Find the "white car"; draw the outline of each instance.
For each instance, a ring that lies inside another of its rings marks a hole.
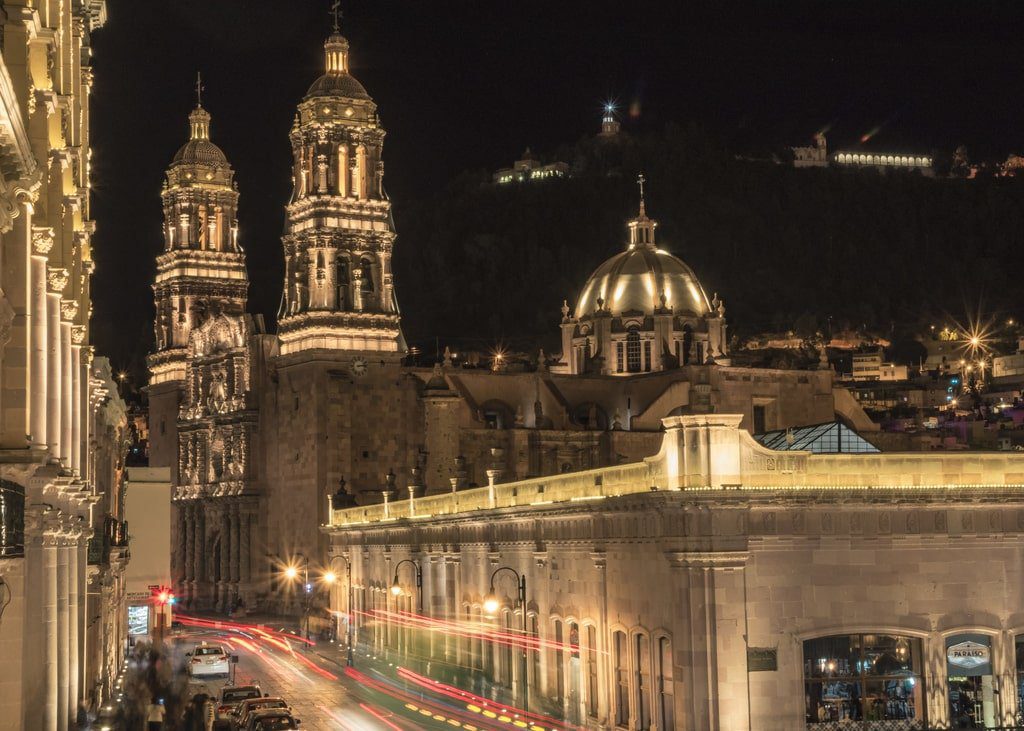
[[[203,643],[195,647],[188,655],[189,659],[188,667],[190,676],[229,675],[229,657],[222,646]]]

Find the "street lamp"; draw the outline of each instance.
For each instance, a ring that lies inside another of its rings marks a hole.
[[[398,572],[402,565],[407,563],[413,566],[415,571],[415,582],[418,598],[418,608],[421,615],[423,614],[422,572],[420,567],[416,562],[411,559],[403,559],[396,564],[393,582],[390,588],[391,594],[396,597],[402,594],[402,589],[398,582]]]
[[[490,578],[488,594],[484,598],[483,606],[486,614],[496,614],[500,606],[500,602],[495,592],[494,582],[497,575],[503,571],[507,571],[514,575],[517,581],[519,603],[521,608],[522,632],[521,674],[522,702],[524,711],[529,711],[529,702],[527,644],[527,608],[526,577],[511,567],[504,566],[495,569]]]
[[[304,632],[306,640],[309,641],[309,624],[308,619],[310,595],[312,588],[311,584],[309,583],[308,562],[306,558],[303,554],[298,554],[297,558],[301,559],[301,568],[303,575],[303,586],[302,586],[304,597],[302,615],[300,619],[300,632],[304,631],[301,627],[305,626]],[[298,579],[300,568],[294,564],[289,564],[283,572],[285,577],[289,582],[293,583]]]
[[[331,557],[331,564],[336,559],[340,558],[344,560],[346,565],[346,574],[348,601],[348,620],[346,628],[347,658],[346,657],[348,667],[354,667],[354,655],[352,627],[354,620],[352,578],[351,563],[348,557],[342,554],[337,554]],[[322,576],[325,583],[332,585],[337,581],[337,577],[333,570],[329,570]]]

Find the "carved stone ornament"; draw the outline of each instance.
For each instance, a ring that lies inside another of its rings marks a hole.
[[[72,327],[71,336],[73,344],[79,345],[83,344],[85,340],[86,330],[84,326],[78,325]]]
[[[69,274],[66,269],[57,267],[48,267],[48,282],[50,291],[54,293],[62,293],[69,280]]]
[[[61,311],[62,319],[69,321],[73,320],[77,315],[79,308],[79,303],[75,300],[62,299],[61,302]]]
[[[51,250],[54,243],[54,230],[49,227],[33,227],[32,238],[33,253],[40,255],[47,255]]]
[[[11,340],[11,330],[13,319],[15,314],[14,310],[2,292],[0,292],[0,350]]]

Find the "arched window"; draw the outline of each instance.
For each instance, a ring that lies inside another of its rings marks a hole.
[[[820,724],[824,728],[853,721],[875,720],[926,723],[923,680],[923,661],[920,639],[886,634],[865,633],[824,637],[808,640],[803,643],[806,716],[809,730]]]
[[[693,328],[688,324],[684,325],[682,330],[683,334],[682,343],[682,365],[690,365],[693,346]]]
[[[675,728],[674,721],[674,694],[673,663],[671,639],[665,636],[658,637],[657,648],[657,695],[658,729],[670,729]]]
[[[338,309],[345,310],[351,309],[349,294],[350,288],[350,267],[348,259],[343,256],[339,256],[336,261],[336,275],[335,282],[337,289],[337,295],[336,300]]]
[[[641,345],[639,332],[638,328],[634,326],[629,329],[626,340],[626,350],[627,372],[634,373],[640,372],[642,368],[641,353]]]
[[[21,485],[7,480],[0,480],[0,556],[7,557],[24,555],[24,518],[25,490]]]
[[[563,624],[561,620],[555,619],[553,622],[554,633],[553,631],[555,645],[552,659],[555,675],[555,687],[556,697],[560,699],[565,697],[565,670],[564,647],[565,638],[563,632]]]
[[[636,731],[645,731],[650,728],[651,723],[650,702],[651,698],[650,677],[650,641],[647,635],[638,633],[635,637],[635,677],[637,692],[638,707]]]
[[[626,632],[616,631],[612,633],[612,658],[615,688],[615,721],[617,726],[627,726],[630,718],[630,704],[627,641]]]
[[[375,288],[373,274],[373,264],[371,260],[367,258],[363,258],[360,262],[361,276],[361,290],[364,295],[373,293]]]

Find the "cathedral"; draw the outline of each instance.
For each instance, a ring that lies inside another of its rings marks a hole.
[[[656,221],[647,215],[642,194],[637,217],[628,222],[624,251],[600,266],[582,288],[574,310],[565,304],[560,322],[563,350],[555,359],[541,355],[530,373],[457,367],[448,356],[432,368],[408,367],[391,265],[396,236],[384,183],[383,143],[385,134],[374,100],[350,72],[349,44],[336,28],[324,45],[324,71],[301,100],[289,135],[294,161],[283,241],[285,268],[277,331],[269,333],[260,315],[247,312],[247,272],[236,220],[240,189],[227,156],[211,137],[211,115],[199,104],[189,117],[189,137],[169,164],[163,189],[165,249],[157,258],[155,350],[149,357],[150,464],[171,467],[174,501],[172,575],[187,607],[226,610],[239,606],[280,611],[293,596],[280,581],[284,566],[307,566],[312,573],[327,563],[327,538],[322,532],[334,509],[465,490],[477,486],[632,463],[659,452],[663,417],[717,412],[743,414],[743,429],[756,432],[860,417],[852,400],[837,397],[830,370],[790,371],[730,367],[723,300],[708,296],[692,269],[655,242]]]

